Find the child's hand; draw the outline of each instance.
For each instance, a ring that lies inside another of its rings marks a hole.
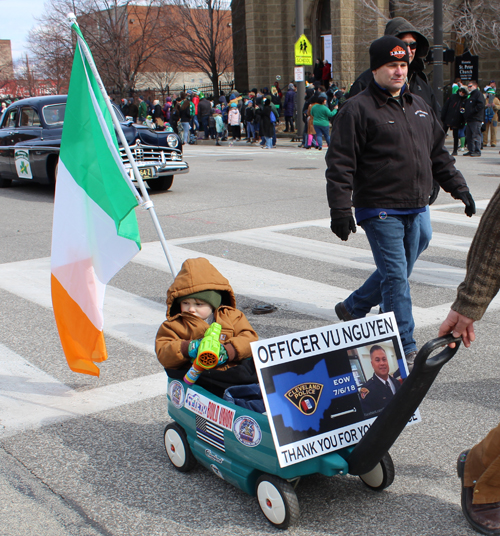
[[[190,341],[188,348],[188,354],[191,359],[192,363],[196,358],[198,354],[198,349],[202,339],[196,339],[198,340],[194,340]]]
[[[228,355],[226,350],[222,343],[220,346],[221,346],[220,350],[218,366],[225,364],[228,360]]]

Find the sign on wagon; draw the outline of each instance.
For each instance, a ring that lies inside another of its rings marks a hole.
[[[284,467],[358,443],[377,416],[400,388],[402,381],[408,374],[394,313],[388,313],[251,343],[254,358],[280,466]],[[420,422],[418,409],[409,423]]]

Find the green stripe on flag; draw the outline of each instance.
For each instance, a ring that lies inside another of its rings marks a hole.
[[[61,144],[60,157],[75,181],[97,205],[113,219],[119,236],[135,241],[140,249],[140,236],[134,208],[139,204],[123,176],[123,171],[117,162],[119,158],[118,145],[111,116],[95,79],[86,60],[83,56],[77,42],[73,64],[67,100]],[[109,133],[105,136],[94,105],[95,101],[102,114]],[[89,92],[89,79],[93,94]],[[109,145],[107,140],[111,140]]]

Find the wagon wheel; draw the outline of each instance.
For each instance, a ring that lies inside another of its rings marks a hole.
[[[359,475],[359,477],[368,488],[377,491],[381,491],[391,485],[394,481],[395,473],[394,465],[391,457],[389,453],[386,453],[378,464],[369,472],[363,475]]]
[[[256,486],[256,493],[260,508],[268,520],[276,527],[280,529],[286,529],[292,524],[296,523],[299,517],[299,506],[296,494],[290,483],[278,477],[267,474],[263,474],[258,478]]]
[[[186,434],[182,427],[175,423],[171,423],[166,426],[164,433],[164,443],[167,454],[172,464],[181,472],[189,472],[197,463],[191,451]]]

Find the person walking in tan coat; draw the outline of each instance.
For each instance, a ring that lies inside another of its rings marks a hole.
[[[439,337],[451,333],[456,337],[461,336],[465,346],[469,347],[475,336],[473,323],[481,319],[500,288],[500,188],[498,188],[491,200],[482,217],[468,254],[466,277],[457,290],[457,298],[453,304],[447,318],[440,327]],[[458,475],[462,481],[462,510],[469,524],[479,533],[491,535],[500,535],[500,424],[490,431],[482,441],[469,450],[462,452],[459,456],[457,464]]]
[[[485,99],[486,103],[485,108],[485,131],[483,135],[484,148],[488,145],[488,141],[490,138],[491,147],[496,147],[496,132],[498,121],[498,113],[500,109],[500,100],[496,96],[496,92],[493,87],[487,86],[485,89]]]

